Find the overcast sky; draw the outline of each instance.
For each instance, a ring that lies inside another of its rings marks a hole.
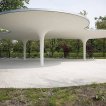
[[[30,0],[29,4],[27,6],[30,8],[43,8],[50,9],[54,10],[52,9],[62,10],[70,12],[79,13],[81,11],[86,10],[88,14],[87,16],[90,20],[91,24],[90,23],[90,27],[94,28],[95,24],[94,17],[105,16],[106,16],[106,0]]]

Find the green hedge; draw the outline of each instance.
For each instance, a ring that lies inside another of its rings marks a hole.
[[[49,55],[47,52],[44,54],[46,58],[63,58],[64,57],[64,53],[63,52],[59,52],[55,51],[53,54],[53,57],[51,54],[53,53],[49,53]],[[74,59],[79,59],[83,58],[83,54],[81,51],[79,54],[75,53],[69,53],[69,54],[67,58]],[[27,58],[34,58],[38,57],[36,58],[40,57],[40,53],[35,51],[33,52],[31,52],[29,57],[29,53],[27,53]],[[10,57],[14,58],[19,57],[17,58],[22,58],[23,57],[23,53],[16,52],[12,52],[10,55]],[[105,52],[105,57],[103,57],[103,53],[101,52],[95,52],[97,53],[93,53],[92,59],[93,57],[96,58],[106,58],[106,54]],[[6,52],[2,52],[1,55],[1,57],[7,57],[8,59],[8,53]],[[89,58],[88,55],[87,53],[87,58]]]

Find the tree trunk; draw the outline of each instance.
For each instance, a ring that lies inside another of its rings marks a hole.
[[[2,51],[0,47],[0,49],[0,59],[1,57],[1,53]]]
[[[30,59],[31,48],[30,49],[31,43],[31,41],[27,42],[29,43],[28,48],[28,56]]]
[[[55,39],[52,39],[51,42],[51,52],[53,58],[54,50]]]
[[[77,59],[79,55],[80,45],[80,40],[77,40]]]
[[[91,53],[91,57],[93,57],[93,41],[95,40],[91,39],[90,38],[90,42],[92,47]]]
[[[9,43],[8,46],[8,57],[10,58],[11,57],[11,53],[9,52],[11,52],[10,48],[11,50],[10,45]]]
[[[8,51],[9,57],[10,59],[11,55],[10,50]]]
[[[104,37],[103,42],[103,57],[105,57],[106,48],[105,45],[106,39]]]

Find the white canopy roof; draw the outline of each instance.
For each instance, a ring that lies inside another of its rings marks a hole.
[[[9,30],[9,32],[7,33],[0,32],[0,38],[6,38],[20,40],[38,40],[41,35],[44,34],[46,39],[53,38],[73,39],[79,39],[84,40],[98,38],[106,38],[106,30],[93,30],[87,29],[90,23],[88,19],[85,17],[78,14],[69,13],[60,11],[56,11],[41,9],[26,9],[22,10],[16,10],[5,12],[0,13],[0,28],[3,28]]]

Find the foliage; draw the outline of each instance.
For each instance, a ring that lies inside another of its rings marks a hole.
[[[106,16],[104,17],[100,16],[98,19],[97,17],[95,18],[96,22],[95,25],[97,29],[104,29],[105,31],[106,27]],[[103,38],[102,41],[102,45],[103,51],[102,49],[103,53],[104,58],[105,57],[106,49],[106,38]]]
[[[99,18],[95,17],[96,23],[95,24],[97,29],[106,29],[106,16],[104,17],[100,16]]]
[[[26,8],[25,3],[29,3],[29,0],[1,0],[0,3],[0,12],[7,11],[7,10],[11,10],[23,8]]]
[[[76,59],[81,58],[79,59],[83,58],[82,47],[82,42],[79,40],[65,40],[55,39],[55,43],[53,45],[53,50],[52,52],[51,46],[50,44],[51,40],[45,40],[45,57],[50,58],[71,58],[73,59],[78,58]],[[14,57],[22,58],[23,56],[23,42],[21,41],[16,41],[12,40],[14,41],[7,39],[4,39],[0,40],[0,55],[1,59],[3,57],[9,57],[16,58]],[[102,39],[95,40],[95,38],[92,43],[91,45],[91,41],[90,39],[87,43],[87,57],[91,58],[94,57],[99,58],[103,57],[103,53],[102,52],[103,50],[102,45],[103,47],[103,43]],[[39,46],[39,41],[30,41],[30,44],[28,40],[27,45],[27,57],[30,58],[36,58],[34,57],[38,58],[39,56],[39,48],[40,44]],[[66,48],[67,46],[69,51],[68,51],[67,56],[64,55],[65,51],[66,53],[67,51],[64,50],[63,45],[65,41],[66,46]],[[105,54],[104,58],[106,58],[105,56],[106,56]],[[105,53],[106,55],[106,52]]]
[[[84,9],[82,12],[81,10],[79,14],[84,15],[82,16],[86,16],[88,14]]]

